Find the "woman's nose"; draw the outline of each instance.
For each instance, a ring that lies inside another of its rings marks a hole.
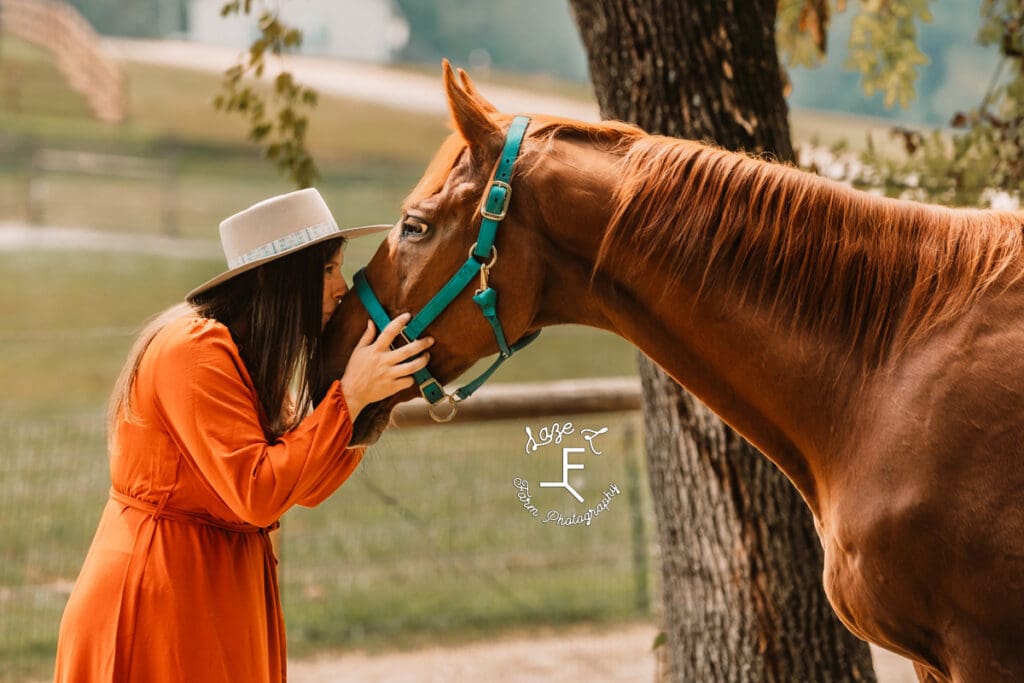
[[[349,286],[343,277],[339,276],[334,283],[333,296],[337,299],[343,297],[349,290]]]

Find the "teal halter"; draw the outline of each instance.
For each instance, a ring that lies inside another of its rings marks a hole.
[[[489,272],[497,260],[497,251],[494,243],[500,223],[506,215],[511,196],[510,183],[515,162],[530,119],[524,116],[516,116],[511,123],[495,173],[480,208],[482,217],[477,240],[470,250],[468,259],[455,274],[406,326],[401,333],[407,342],[417,339],[474,278],[479,275],[481,285],[472,298],[493,330],[500,354],[493,364],[477,378],[449,395],[425,367],[412,375],[428,404],[431,418],[443,423],[453,418],[457,411],[457,403],[467,398],[486,382],[502,363],[539,336],[540,330],[509,346],[496,310],[497,293],[487,282]],[[354,289],[379,331],[392,321],[368,283],[363,268],[354,274]],[[446,399],[451,407],[451,412],[444,416],[434,413],[434,405]]]

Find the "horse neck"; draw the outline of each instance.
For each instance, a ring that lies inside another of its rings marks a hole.
[[[821,477],[857,422],[851,412],[897,345],[921,330],[908,329],[906,312],[936,308],[934,287],[920,282],[921,254],[907,243],[948,241],[949,221],[935,221],[924,208],[869,198],[790,170],[691,143],[642,137],[627,153],[599,152],[576,143],[557,149],[561,160],[544,180],[558,189],[558,212],[541,208],[556,246],[558,296],[545,296],[548,301],[574,302],[572,310],[558,310],[558,304],[541,314],[549,322],[575,322],[609,329],[632,342],[751,441],[787,473],[814,509]],[[881,248],[881,240],[897,225],[902,232],[889,251]],[[938,262],[963,245],[936,247]],[[929,289],[934,300],[921,299],[920,289]],[[572,213],[563,211],[567,199],[575,205]],[[594,202],[593,197],[611,197],[607,203]]]

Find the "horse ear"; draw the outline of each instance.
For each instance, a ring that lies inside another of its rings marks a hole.
[[[470,78],[468,74],[460,67],[457,72],[467,93],[474,99],[489,113],[497,113],[498,109],[489,101],[485,98],[482,95]]]
[[[500,151],[503,140],[500,128],[490,117],[494,107],[488,108],[489,104],[473,95],[472,85],[464,86],[458,80],[449,62],[443,60],[443,78],[449,105],[456,128],[468,144],[474,161],[483,165],[493,159]]]

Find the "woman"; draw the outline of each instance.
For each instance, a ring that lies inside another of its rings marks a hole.
[[[321,332],[347,288],[340,272],[344,239],[388,228],[376,225],[340,231],[317,190],[304,190],[266,200],[222,222],[220,235],[230,269],[188,293],[187,302],[165,311],[140,334],[115,387],[108,414],[112,492],[60,625],[55,681],[137,681],[146,683],[219,681],[272,682],[285,680],[285,638],[270,531],[291,505],[317,506],[346,480],[361,460],[363,449],[348,449],[354,419],[363,407],[412,384],[411,374],[427,364],[428,338],[393,351],[388,347],[409,316],[399,317],[375,340],[371,322],[340,379],[314,408],[311,394],[322,382]]]

